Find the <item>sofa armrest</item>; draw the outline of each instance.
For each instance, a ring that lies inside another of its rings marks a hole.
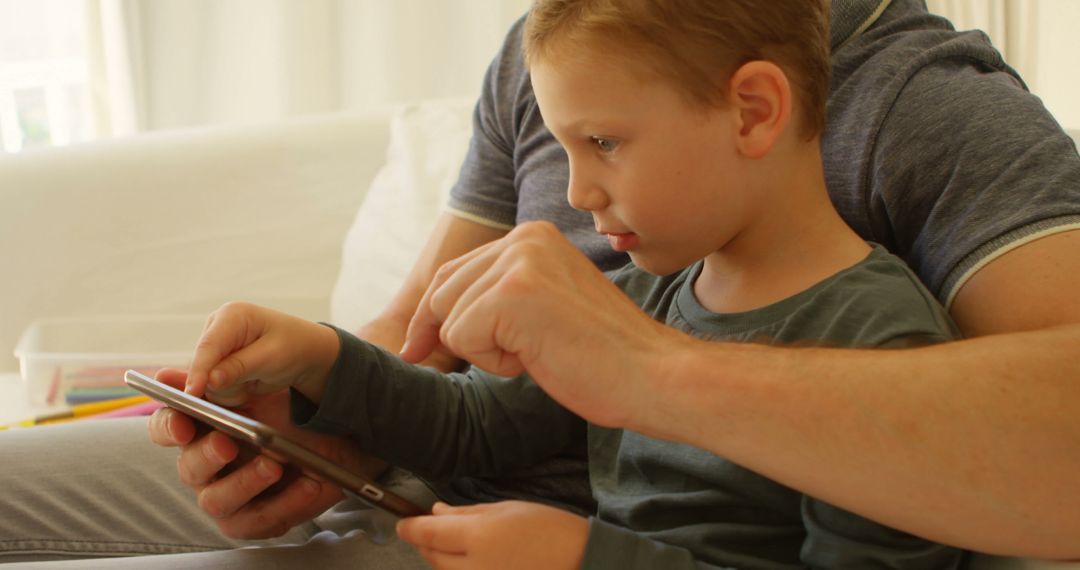
[[[342,240],[373,176],[385,161],[390,109],[366,113],[323,116],[264,125],[221,127],[169,132],[26,153],[0,160],[0,268],[0,371],[16,369],[12,350],[22,329],[35,318],[53,316],[208,313],[227,300],[246,299],[317,319],[327,319],[330,293],[339,267]]]

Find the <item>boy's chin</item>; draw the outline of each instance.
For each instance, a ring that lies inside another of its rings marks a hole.
[[[634,265],[645,272],[658,276],[666,276],[677,272],[693,264],[697,259],[684,262],[680,260],[666,259],[657,259],[653,257],[630,251],[629,256]]]

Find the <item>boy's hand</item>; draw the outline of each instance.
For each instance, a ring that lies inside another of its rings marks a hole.
[[[280,312],[246,303],[227,303],[210,316],[196,347],[185,390],[196,395],[206,394],[207,399],[226,406],[237,406],[246,401],[250,394],[264,394],[293,386],[315,402],[320,402],[327,376],[337,357],[340,345],[336,333],[328,327]]]
[[[259,539],[280,536],[293,527],[317,516],[343,498],[340,489],[329,483],[293,471],[265,456],[241,457],[241,448],[236,441],[217,431],[202,429],[189,417],[168,408],[155,411],[148,424],[151,440],[158,445],[182,448],[177,466],[181,481],[196,492],[200,508],[214,518],[220,530],[228,537],[242,539]],[[290,423],[287,392],[280,391],[271,394],[252,396],[239,412],[273,427],[284,434],[357,473],[373,478],[379,466],[345,439],[296,428]],[[186,372],[164,368],[157,375],[158,380],[175,387],[184,386]]]
[[[588,537],[588,521],[581,517],[549,506],[517,501],[504,502],[453,508],[443,503],[435,504],[433,515],[400,520],[397,529],[399,537],[416,546],[427,561],[437,570],[514,568],[518,570],[536,569],[541,570],[576,568],[580,566]]]

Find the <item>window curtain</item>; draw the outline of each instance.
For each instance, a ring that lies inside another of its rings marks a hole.
[[[1039,75],[1037,67],[1038,55],[1039,0],[927,0],[929,11],[947,17],[959,30],[978,29],[986,32],[1009,64],[1019,71],[1031,90],[1037,92],[1036,85]]]
[[[430,98],[472,96],[479,93],[483,73],[513,21],[525,13],[531,0],[470,0],[466,2],[436,2],[424,0],[91,0],[92,76],[95,94],[95,116],[106,135],[197,125],[271,120],[293,115],[355,109]]]
[[[146,126],[144,88],[142,73],[138,3],[125,0],[86,0],[87,61],[90,114],[96,136],[101,137],[130,135]]]

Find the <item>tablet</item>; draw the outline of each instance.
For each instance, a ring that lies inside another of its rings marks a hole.
[[[286,462],[316,475],[339,486],[348,494],[400,517],[424,515],[430,512],[331,461],[298,443],[287,438],[269,426],[203,399],[193,396],[133,370],[128,370],[124,377],[126,384],[137,390],[190,417],[237,439],[256,445],[270,457],[280,462]]]

